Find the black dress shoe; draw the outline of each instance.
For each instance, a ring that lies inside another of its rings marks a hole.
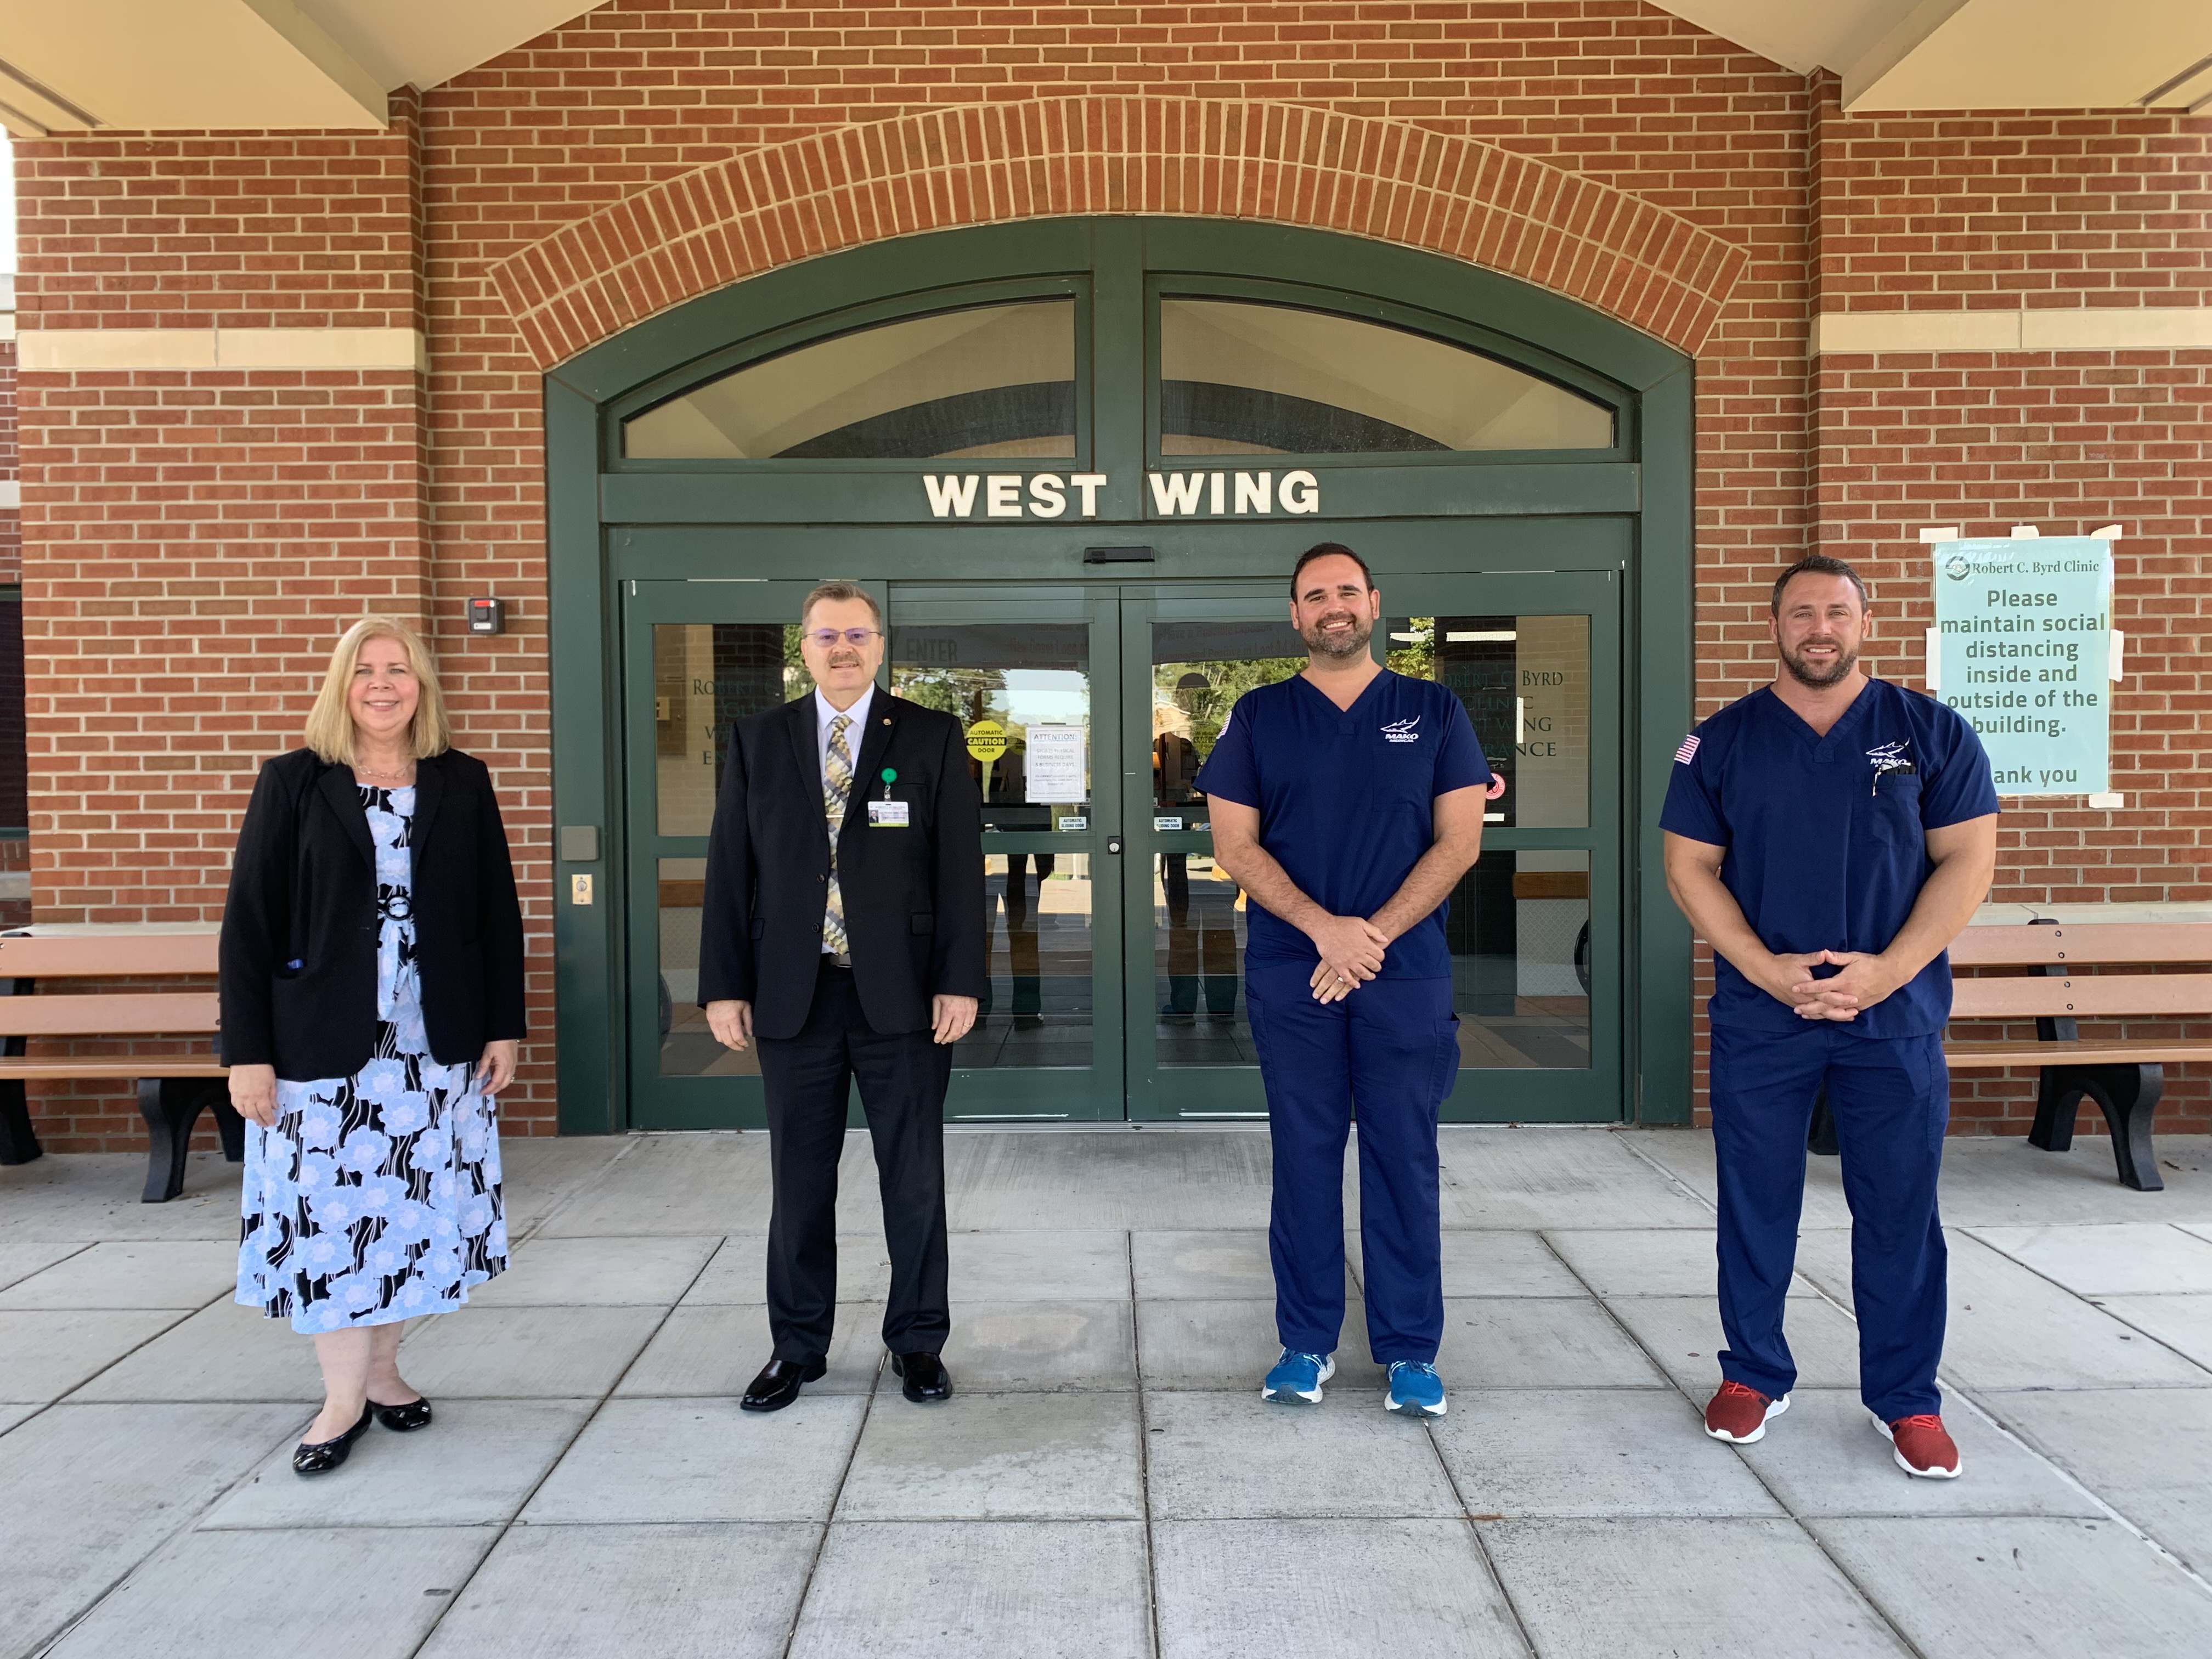
[[[819,1359],[804,1363],[773,1358],[757,1376],[740,1401],[740,1409],[754,1412],[769,1412],[782,1409],[798,1398],[802,1383],[818,1380],[826,1374],[826,1361]]]
[[[936,1352],[920,1351],[891,1356],[891,1368],[902,1380],[902,1393],[908,1401],[917,1403],[933,1403],[949,1399],[953,1392],[951,1376]]]
[[[369,1402],[378,1421],[389,1430],[399,1432],[413,1431],[429,1425],[433,1419],[432,1406],[427,1399],[419,1398],[413,1401],[393,1405]]]
[[[301,1443],[291,1457],[295,1473],[302,1476],[318,1475],[336,1469],[348,1460],[353,1443],[367,1430],[374,1416],[374,1407],[366,1405],[359,1421],[337,1437],[320,1443]]]

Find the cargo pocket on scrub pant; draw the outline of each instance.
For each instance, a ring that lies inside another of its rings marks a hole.
[[[1254,994],[1248,976],[1245,984],[1246,1021],[1251,1032],[1256,1063],[1261,1072],[1264,1094],[1267,1079],[1270,1067],[1270,1044],[1267,1030],[1267,1006],[1261,998]]]
[[[1431,1092],[1438,1107],[1450,1095],[1455,1085],[1461,1060],[1458,1036],[1460,1024],[1458,1015],[1450,1013],[1441,1036]]]
[[[1949,1111],[1948,1066],[1943,1057],[1940,1036],[1923,1040],[1917,1068],[1922,1073],[1923,1100],[1932,1103],[1928,1110],[1928,1151],[1940,1159],[1945,1146]]]

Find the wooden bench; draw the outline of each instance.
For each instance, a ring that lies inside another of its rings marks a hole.
[[[1954,1020],[2035,1020],[2035,1041],[1946,1038],[1944,1054],[1953,1072],[2035,1066],[2039,1073],[2037,1109],[2027,1139],[2039,1149],[2063,1152],[2070,1148],[2079,1102],[2094,1100],[2109,1125],[2120,1182],[2136,1191],[2162,1191],[2152,1142],[2153,1117],[2163,1090],[2165,1064],[2212,1058],[2212,1038],[2081,1038],[2078,1019],[2180,1021],[2212,1016],[2212,974],[2160,971],[2180,965],[2212,963],[2212,923],[2036,923],[1967,928],[1951,946]],[[1816,1109],[1811,1150],[1832,1156],[1837,1148],[1825,1100]],[[1993,975],[1957,969],[2021,967],[2026,974]],[[2150,972],[2092,973],[2094,968],[2150,969]]]
[[[216,990],[175,992],[112,991],[36,995],[38,982],[99,978],[212,978],[217,969],[216,933],[129,933],[64,937],[0,936],[0,1163],[25,1163],[41,1155],[28,1115],[23,1084],[33,1079],[126,1079],[134,1081],[149,1137],[149,1165],[143,1202],[165,1202],[182,1191],[189,1140],[201,1111],[212,1106],[225,1156],[234,1163],[243,1158],[244,1121],[228,1105],[225,1069],[210,1052],[97,1056],[26,1057],[26,1040],[32,1037],[211,1037],[218,1025]]]

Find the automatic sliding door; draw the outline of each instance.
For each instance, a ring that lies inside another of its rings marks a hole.
[[[1123,986],[1131,1016],[1131,1115],[1151,1120],[1261,1118],[1267,1110],[1241,979],[1249,899],[1214,861],[1206,803],[1194,781],[1237,699],[1246,691],[1299,672],[1307,660],[1278,587],[1240,586],[1127,599],[1123,606],[1124,721],[1130,736],[1123,763],[1134,780],[1150,775],[1150,796],[1129,799],[1130,847],[1146,849],[1144,868],[1132,867],[1127,923],[1132,948]]]
[[[1620,1075],[1623,896],[1619,815],[1619,581],[1603,571],[1511,576],[1394,577],[1384,584],[1388,664],[1397,672],[1443,683],[1457,694],[1506,793],[1487,805],[1482,857],[1452,895],[1447,927],[1461,1025],[1462,1077],[1444,1115],[1457,1121],[1608,1121],[1625,1112]]]
[[[809,583],[661,580],[624,583],[628,805],[625,839],[629,934],[629,1125],[646,1129],[759,1127],[765,1123],[757,1051],[732,1052],[714,1040],[696,1001],[708,839],[732,728],[737,720],[784,703],[812,689],[798,651],[799,611]]]
[[[1043,1121],[1121,1117],[1123,1114],[1119,915],[1121,859],[1115,853],[1123,783],[1115,767],[1116,626],[1112,601],[1062,589],[1030,599],[951,597],[901,587],[892,589],[890,681],[896,696],[955,715],[966,736],[967,762],[981,793],[989,981],[974,1029],[955,1048],[949,1120]]]
[[[1166,586],[890,590],[887,681],[896,695],[955,715],[983,803],[988,987],[975,1030],[956,1048],[948,1117],[983,1121],[1258,1118],[1266,1111],[1241,978],[1250,900],[1218,868],[1198,775],[1238,696],[1301,671],[1305,657],[1274,583]],[[1458,1121],[1617,1121],[1623,1113],[1619,581],[1597,571],[1505,576],[1389,576],[1376,647],[1394,669],[1450,686],[1509,790],[1488,806],[1483,857],[1453,895],[1447,931],[1461,1023],[1462,1077],[1444,1114]],[[731,723],[809,690],[796,645],[803,582],[625,582],[629,812],[626,836],[631,1126],[647,1128],[758,1127],[763,1121],[757,1058],[715,1044],[696,1004],[706,841]]]

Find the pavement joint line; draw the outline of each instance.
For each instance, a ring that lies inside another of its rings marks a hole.
[[[1809,1522],[1735,1443],[1722,1443],[1796,1528],[1798,1531],[1861,1599],[1907,1652],[1925,1659],[1929,1656],[1860,1579],[1833,1552]],[[1642,1339],[1622,1321],[1616,1311],[1599,1297],[1607,1316],[1687,1402],[1703,1423],[1703,1407]],[[1538,1230],[1537,1237],[1567,1271],[1595,1294],[1589,1282],[1556,1246],[1547,1230]]]
[[[82,1380],[64,1394],[47,1402],[42,1411],[69,1401],[74,1395],[153,1342],[159,1340],[221,1299],[216,1297],[199,1309],[136,1310],[142,1311],[173,1313],[176,1316],[159,1329],[137,1343]],[[92,1310],[55,1310],[59,1311],[95,1311]]]
[[[4,1291],[71,1260],[96,1246],[103,1241],[94,1240],[82,1244],[64,1255],[12,1279],[0,1279],[0,1291]],[[9,1310],[7,1311],[25,1311],[25,1310]]]
[[[2124,1325],[2191,1365],[2207,1373],[2206,1382],[2212,1384],[2212,1369],[2159,1335],[2126,1318],[2124,1315],[2103,1306],[2086,1293],[2074,1290],[2046,1273],[1982,1237],[1977,1229],[1962,1227],[1955,1230],[2009,1263],[2061,1291],[2069,1297]],[[2063,1226],[2085,1226],[2112,1224],[2093,1223],[2051,1224],[2050,1231]],[[2108,1295],[2118,1295],[2122,1292],[2105,1292]],[[2185,1291],[2167,1294],[2191,1294]]]
[[[627,1363],[577,1425],[536,1481],[520,1497],[506,1522],[498,1524],[495,1534],[466,1573],[461,1575],[416,1644],[407,1650],[406,1659],[414,1659],[434,1636],[444,1620],[459,1602],[483,1567],[516,1525],[532,1501],[561,1465],[577,1442],[615,1395],[629,1372],[665,1327],[674,1306],[671,1304]],[[686,1288],[687,1293],[714,1258],[710,1251],[696,1269]],[[621,1160],[619,1154],[606,1168]]]
[[[1497,1592],[1525,1651],[1534,1659],[1540,1653],[1521,1607],[1497,1565],[1470,1504],[1437,1441],[1433,1422],[1424,1422],[1419,1426],[1459,1508],[1462,1522],[1467,1528],[1490,1580]]]
[[[881,1395],[884,1379],[889,1370],[880,1352],[866,1399],[866,1403],[854,1433],[827,1504],[795,1598],[780,1653],[780,1659],[789,1659],[832,1528],[839,1524],[836,1516],[857,1452]],[[867,1522],[848,1521],[843,1525],[864,1525]]]
[[[210,1306],[223,1298],[219,1295],[197,1308],[176,1309],[171,1308],[117,1310],[52,1310],[57,1312],[118,1311],[176,1312],[179,1316],[133,1347],[92,1375],[82,1380],[65,1394],[36,1405],[36,1409],[0,1431],[0,1437],[13,1433],[44,1415],[56,1406],[64,1403],[75,1394],[118,1364],[150,1342],[157,1340]],[[79,1250],[47,1266],[52,1267],[58,1266],[92,1248],[93,1244],[88,1244]],[[100,1402],[105,1403],[179,1403],[169,1401],[151,1402]],[[50,1311],[46,1310],[8,1310],[7,1311]],[[235,1402],[240,1403],[264,1403],[261,1402]],[[287,1402],[265,1402],[270,1403],[290,1403]],[[35,1273],[26,1277],[36,1277]],[[39,1272],[46,1271],[42,1267]],[[25,1282],[18,1279],[16,1283]]]
[[[2102,1511],[2105,1516],[2130,1533],[2155,1555],[2183,1574],[2201,1590],[2212,1595],[2212,1583],[2180,1558],[2057,1461],[2015,1432],[1980,1401],[1978,1390],[1969,1389],[1939,1368],[1937,1381],[1949,1395],[1954,1396],[1988,1428],[2049,1471],[2064,1485],[2075,1491]],[[1962,1227],[1957,1231],[1974,1237],[1978,1244],[2051,1285],[2087,1306],[2087,1299],[1972,1234],[1969,1230]],[[1815,1279],[1807,1278],[1816,1296],[1840,1313],[1856,1330],[1857,1323],[1854,1310],[1847,1307]],[[1650,1162],[1642,1150],[1631,1142],[1630,1151]],[[2005,1392],[2080,1392],[2084,1390],[2012,1390]],[[2100,1223],[2066,1223],[2053,1225],[2095,1225]],[[1796,1514],[1785,1502],[1784,1506],[1795,1518]],[[1890,1617],[1885,1608],[1881,1611],[1886,1620]],[[1709,1206],[1717,1216],[1717,1206]]]
[[[2212,1596],[2212,1583],[2059,1462],[2002,1420],[1972,1392],[1962,1388],[1956,1390],[1972,1412],[1996,1432],[2048,1468],[2063,1483],[2078,1492],[2098,1507],[2104,1516],[2131,1534],[2154,1554],[2186,1577],[2201,1590]]]
[[[1133,1367],[1138,1420],[1139,1497],[1144,1531],[1148,1615],[1147,1625],[1153,1656],[1162,1653],[1157,1552],[1150,1470],[1150,1424],[1144,1385],[1144,1349],[1141,1325],[1137,1317],[1138,1307],[1134,1267],[1133,1229],[1122,1231],[1126,1279],[1128,1285]]]
[[[510,1257],[514,1245],[536,1239],[550,1224],[581,1196],[586,1188],[594,1186],[642,1144],[645,1135],[635,1132],[622,1138],[624,1144],[600,1166],[578,1180],[569,1192],[556,1200],[536,1221],[519,1233],[510,1232]]]
[[[239,1474],[204,1504],[189,1511],[177,1525],[163,1534],[153,1545],[123,1568],[43,1644],[30,1650],[30,1659],[43,1659],[66,1638],[137,1571],[182,1534],[193,1529],[198,1516],[210,1512],[234,1492],[253,1474],[267,1454],[259,1454],[246,1462]],[[102,1402],[93,1403],[227,1404],[238,1403],[297,1404],[294,1401],[148,1402]]]

